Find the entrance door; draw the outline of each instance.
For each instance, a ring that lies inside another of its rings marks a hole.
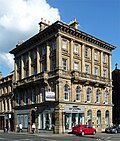
[[[33,109],[31,113],[31,118],[32,120],[31,119],[32,124],[35,123],[35,111]]]

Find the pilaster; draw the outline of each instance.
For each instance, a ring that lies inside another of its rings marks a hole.
[[[21,79],[25,78],[24,77],[24,67],[23,58],[23,54],[21,57]]]
[[[73,70],[73,62],[74,64],[73,57],[73,40],[71,40],[70,45],[70,64],[71,68],[69,69]]]
[[[82,72],[85,72],[85,45],[83,43],[81,52],[82,54],[81,53],[82,58],[82,62],[81,60],[82,64],[81,66],[83,66],[81,68]]]
[[[31,52],[29,50],[28,56],[29,62],[28,66],[29,72],[29,76],[31,76]]]
[[[92,56],[91,60],[92,58],[91,70],[91,74],[95,75],[94,74],[94,48],[92,48]]]
[[[40,73],[40,58],[39,47],[37,47],[37,73]]]
[[[102,78],[103,74],[103,52],[101,52],[100,55],[100,75]]]
[[[50,47],[48,41],[47,43],[46,47],[47,45],[46,50],[46,70],[49,71],[50,71]]]

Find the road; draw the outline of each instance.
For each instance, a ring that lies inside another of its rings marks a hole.
[[[113,134],[97,133],[96,135],[92,135],[78,136],[71,134],[66,134],[68,135],[62,134],[64,135],[56,134],[58,135],[54,134],[34,134],[33,136],[33,134],[15,133],[1,133],[0,131],[0,141],[120,141],[120,134]],[[101,140],[98,140],[99,139]]]

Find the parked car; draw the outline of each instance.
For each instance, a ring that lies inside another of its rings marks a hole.
[[[96,134],[96,129],[87,125],[81,124],[78,125],[74,127],[72,127],[72,133],[77,134],[85,135],[86,134],[94,134],[92,135]]]
[[[105,131],[107,133],[120,133],[120,123],[119,125],[115,125],[111,127],[106,128]]]

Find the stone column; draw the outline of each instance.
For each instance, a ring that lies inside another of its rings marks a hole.
[[[92,59],[91,70],[91,74],[94,75],[94,48],[92,48],[92,56],[91,54],[92,58],[90,59]]]
[[[70,66],[71,71],[74,69],[73,64],[74,66],[73,55],[73,40],[71,40],[70,45],[70,62],[71,68]]]
[[[103,77],[103,52],[101,52],[100,57],[100,76]]]
[[[28,64],[29,76],[31,76],[31,52],[28,53],[29,64]]]
[[[50,71],[50,47],[48,42],[47,42],[46,55],[46,70],[49,71]]]
[[[109,65],[108,73],[108,77],[111,81],[112,79],[112,74],[111,61],[111,53],[108,57],[108,63],[109,61],[108,67]]]
[[[61,50],[62,46],[62,43],[61,45],[62,40],[60,35],[58,35],[57,39],[56,43],[57,41],[56,45],[57,43],[56,50],[56,67],[59,69],[61,69],[61,65],[63,64],[61,64],[62,60],[62,54],[61,56],[62,52],[62,48]]]
[[[82,48],[81,54],[82,58],[82,62],[81,60],[82,64],[81,67],[82,73],[85,72],[85,45],[83,43]]]
[[[17,66],[16,60],[14,60],[14,81],[17,81],[18,79],[17,71],[18,67]]]
[[[40,58],[39,47],[37,47],[37,73],[40,73]]]
[[[25,78],[24,77],[24,65],[23,60],[23,56],[21,56],[21,79]]]

